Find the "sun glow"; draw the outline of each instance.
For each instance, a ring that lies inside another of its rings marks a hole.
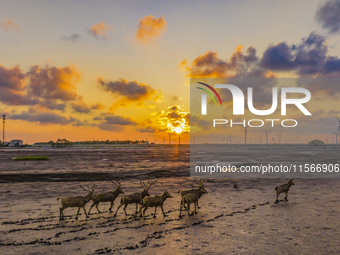
[[[167,127],[171,133],[175,133],[179,134],[182,133],[185,126],[185,119],[182,119],[182,121],[177,120],[177,121],[171,124],[172,123],[167,123]]]

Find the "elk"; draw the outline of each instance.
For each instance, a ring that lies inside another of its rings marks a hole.
[[[78,215],[81,207],[84,211],[87,219],[89,217],[86,212],[85,207],[86,203],[90,201],[88,200],[91,200],[93,196],[93,193],[97,186],[95,185],[92,186],[94,187],[86,189],[81,186],[80,187],[84,190],[88,192],[87,196],[83,197],[79,196],[75,197],[59,198],[57,198],[57,200],[61,199],[61,203],[62,207],[60,209],[60,220],[63,220],[64,218],[63,210],[69,207],[78,207],[78,211],[75,219],[78,219]]]
[[[204,183],[204,179],[196,180],[194,179],[193,181],[194,183],[199,185],[198,188],[199,189],[183,190],[185,191],[178,190],[177,193],[180,193],[182,197],[186,194],[191,193],[197,193],[200,189],[204,189],[206,191],[204,188],[203,181]],[[199,199],[203,194],[205,193],[200,193]],[[200,209],[199,204],[198,206],[198,202],[197,205],[198,209]],[[195,185],[191,184],[192,187],[195,187],[193,186]],[[185,204],[184,207],[185,208],[186,208]]]
[[[281,193],[286,193],[286,195],[284,199],[287,201],[288,201],[287,196],[288,196],[288,192],[291,185],[296,185],[293,183],[294,177],[293,179],[289,179],[288,183],[282,185],[276,186],[274,190],[276,190],[277,195],[277,199],[276,199],[275,203],[278,203],[279,202],[278,197]]]
[[[102,213],[101,212],[98,207],[100,202],[111,202],[111,205],[109,209],[109,212],[112,212],[112,208],[114,204],[114,200],[118,197],[119,194],[124,194],[124,193],[121,188],[121,184],[120,181],[116,181],[116,183],[108,176],[107,176],[113,184],[113,185],[117,185],[116,190],[114,191],[110,191],[105,193],[101,193],[94,195],[93,196],[92,201],[93,199],[93,203],[90,208],[88,212],[89,216],[90,215],[90,211],[95,205],[98,212],[98,213]]]
[[[159,196],[151,197],[146,197],[141,200],[140,205],[141,203],[140,212],[140,216],[141,218],[143,213],[143,219],[145,219],[145,212],[148,208],[149,207],[155,207],[155,212],[153,218],[157,217],[156,216],[156,211],[158,206],[161,207],[162,212],[164,217],[165,217],[165,214],[163,209],[163,205],[164,201],[168,198],[172,198],[172,197],[168,192],[164,192],[163,195]],[[142,214],[142,210],[144,208],[143,212]]]
[[[201,188],[199,188],[197,192],[193,193],[188,193],[183,196],[181,201],[180,208],[180,213],[179,217],[181,217],[182,206],[183,207],[185,207],[185,204],[187,204],[187,207],[186,207],[188,214],[189,217],[190,215],[189,211],[190,209],[190,204],[193,203],[194,203],[195,207],[195,210],[190,214],[192,215],[195,213],[197,213],[198,201],[201,196],[208,193],[202,186]]]
[[[151,187],[154,183],[155,182],[150,182],[148,181],[146,185],[144,182],[140,181],[141,186],[143,187],[143,191],[140,193],[136,193],[129,195],[124,195],[121,199],[120,205],[118,207],[114,215],[115,218],[117,215],[118,210],[124,205],[124,209],[123,207],[126,217],[127,215],[126,209],[129,204],[136,204],[136,215],[138,212],[138,205],[145,196],[150,196],[149,192],[148,192]]]

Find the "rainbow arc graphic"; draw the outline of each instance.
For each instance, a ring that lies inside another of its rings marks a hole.
[[[220,97],[216,90],[211,86],[207,84],[200,82],[196,82],[202,85],[207,87],[208,88],[213,92],[214,92],[217,97],[218,98],[221,105],[222,107],[222,102]],[[199,87],[195,87],[198,89],[205,91],[213,100],[215,104],[216,106],[217,104],[217,103],[212,93],[206,89]]]

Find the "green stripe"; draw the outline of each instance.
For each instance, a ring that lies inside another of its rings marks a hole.
[[[216,106],[217,104],[212,94],[208,91],[207,90],[200,87],[197,87],[197,88],[202,90],[206,92],[206,93],[210,95],[213,100]]]

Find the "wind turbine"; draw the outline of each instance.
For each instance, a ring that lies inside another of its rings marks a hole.
[[[223,141],[223,145],[225,142],[225,138],[227,137],[222,137]]]
[[[195,139],[196,135],[193,135],[193,144],[195,144]]]
[[[330,137],[325,137],[326,139],[326,144],[328,144],[328,138]]]
[[[296,136],[297,141],[297,145],[299,143],[298,140],[300,137]]]
[[[229,138],[227,136],[226,139],[226,143],[228,143]]]
[[[268,144],[268,133],[272,131],[272,130],[267,131],[267,130],[264,129],[264,130],[266,133],[266,144]]]
[[[332,139],[332,145],[334,143],[335,137],[333,132],[331,139]]]
[[[232,141],[231,138],[235,136],[230,135],[232,134],[230,133],[229,137],[230,141],[229,139],[230,145]]]
[[[332,134],[335,136],[335,144],[338,144],[338,133],[336,132]]]
[[[281,142],[282,134],[281,136],[282,131],[280,131],[280,133],[275,135],[279,136],[279,144],[281,144]]]
[[[337,116],[338,123],[339,121],[339,126],[338,126],[336,140],[336,144],[338,144],[338,140],[340,131],[340,120]]]
[[[262,144],[262,136],[264,135],[258,135],[258,136],[260,139],[260,144]]]
[[[245,129],[245,144],[247,144],[247,128],[250,126],[248,125],[245,127],[241,125],[239,125]]]

